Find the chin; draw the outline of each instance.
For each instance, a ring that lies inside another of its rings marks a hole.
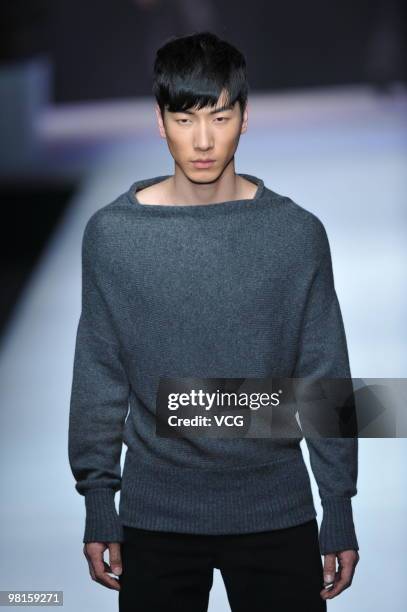
[[[185,171],[186,176],[192,181],[198,183],[203,183],[212,182],[218,179],[221,174],[221,171],[219,171],[219,168],[215,168],[213,167],[205,169],[196,168],[192,167]]]

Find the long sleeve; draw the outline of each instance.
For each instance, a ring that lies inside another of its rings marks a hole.
[[[122,432],[128,409],[129,383],[121,358],[120,347],[106,299],[110,279],[106,262],[109,255],[105,256],[106,242],[103,235],[103,226],[97,213],[86,224],[82,242],[82,308],[77,330],[70,405],[68,445],[68,451],[70,466],[76,482],[75,489],[85,498],[86,516],[83,542],[123,542],[123,532],[114,501],[115,494],[121,487],[121,476],[120,459],[122,447]]]
[[[318,220],[315,242],[318,261],[308,295],[294,377],[331,378],[351,378],[346,337],[340,308],[335,288],[329,243],[323,224]],[[340,438],[310,438],[304,437],[309,451],[311,467],[317,483],[323,511],[323,515],[319,537],[321,554],[326,554],[342,550],[359,548],[354,525],[351,499],[357,492],[358,460],[358,437]]]

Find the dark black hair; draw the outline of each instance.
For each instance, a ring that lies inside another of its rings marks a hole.
[[[246,106],[249,88],[247,77],[246,60],[242,53],[227,41],[222,40],[216,35],[208,31],[203,31],[180,37],[172,37],[157,51],[154,66],[153,86],[152,90],[163,116],[165,108],[171,112],[179,112],[193,108],[199,109],[206,106],[215,107],[222,90],[226,89],[226,104],[234,105],[237,100],[240,105],[242,116]]]

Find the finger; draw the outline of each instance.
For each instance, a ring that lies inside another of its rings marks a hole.
[[[105,562],[103,556],[103,548],[89,550],[88,548],[87,555],[90,560],[91,567],[93,572],[92,578],[97,582],[108,588],[113,589],[119,590],[118,580],[110,576],[105,570]]]
[[[336,596],[351,585],[354,571],[354,562],[341,559],[339,571],[337,572],[333,588],[327,591],[326,592],[326,598],[330,599]]]
[[[340,579],[340,573],[339,571],[335,573],[333,582],[331,583],[330,584],[328,588],[325,587],[320,593],[322,598],[325,599],[329,599],[333,598],[337,594],[336,589],[336,585]]]
[[[98,569],[94,571],[94,580],[102,585],[107,587],[107,588],[119,590],[120,586],[117,578],[110,576],[109,573],[112,573],[110,566],[103,559],[101,568],[98,564]]]
[[[95,580],[97,582],[103,586],[104,586],[110,589],[116,590],[120,590],[120,586],[118,578],[114,578],[110,576],[105,572],[101,575],[96,575]]]
[[[324,566],[323,570],[324,578],[324,586],[329,588],[330,585],[334,583],[336,570],[336,553],[331,553],[324,556]]]
[[[115,543],[108,543],[109,551],[109,562],[111,569],[114,574],[118,575],[122,574],[121,548],[120,543],[115,542]]]
[[[104,562],[105,572],[107,572],[111,574],[113,573],[110,566],[109,565],[105,560]],[[120,576],[118,576],[118,581],[120,581]],[[120,585],[120,582],[119,583]]]

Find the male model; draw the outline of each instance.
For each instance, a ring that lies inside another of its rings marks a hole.
[[[93,580],[119,591],[120,611],[207,611],[214,567],[220,568],[232,611],[326,611],[326,601],[350,585],[359,558],[350,499],[356,494],[358,438],[307,439],[312,469],[318,485],[324,511],[319,533],[309,476],[297,438],[267,438],[161,437],[156,434],[156,399],[160,378],[350,377],[345,331],[335,289],[328,236],[320,219],[288,198],[267,188],[260,177],[235,172],[234,155],[248,122],[246,62],[241,52],[209,31],[172,39],[158,50],[154,68],[154,91],[159,129],[175,162],[174,174],[137,180],[126,191],[94,213],[85,227],[82,249],[82,310],[77,333],[70,412],[69,457],[78,492],[86,498],[85,553]],[[123,441],[128,446],[122,475],[119,465]],[[113,496],[121,490],[118,514]],[[104,549],[109,548],[109,565],[103,558]]]

